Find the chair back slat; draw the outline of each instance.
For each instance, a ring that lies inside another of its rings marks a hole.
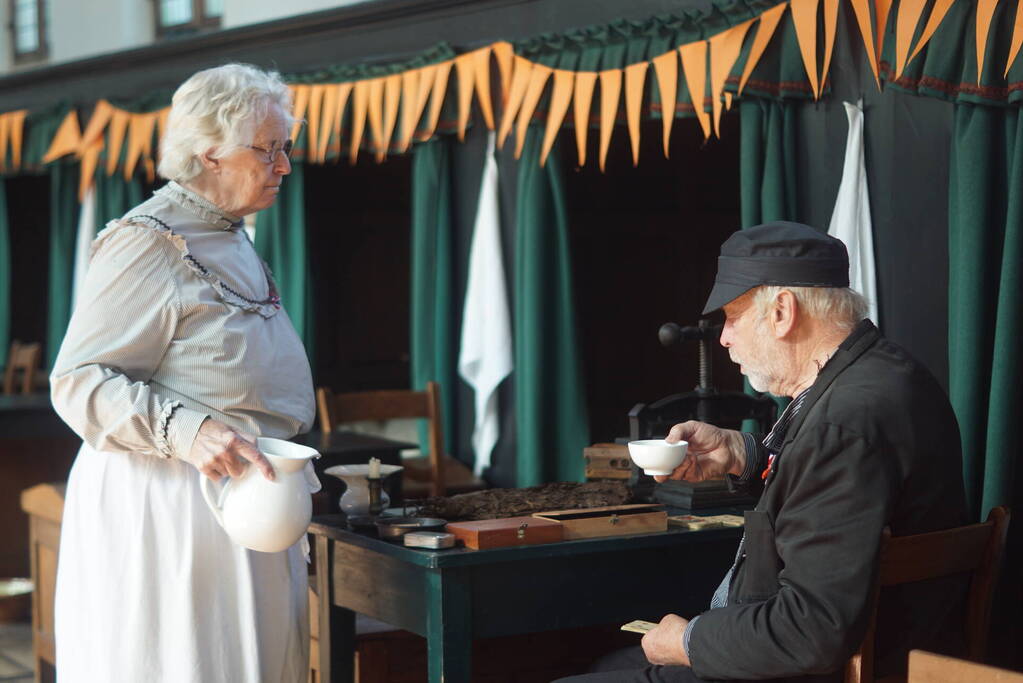
[[[882,586],[916,582],[975,570],[983,561],[985,548],[990,538],[993,521],[918,535],[890,538],[881,558],[880,582]]]
[[[959,659],[918,650],[912,650],[909,655],[909,663],[907,683],[962,683],[967,681],[971,683],[1023,683],[1023,673],[1015,672]]]
[[[35,382],[35,374],[41,359],[41,344],[37,342],[24,344],[15,339],[11,345],[4,373],[3,388],[3,394],[13,394],[19,391],[18,382],[18,373],[21,372],[20,393],[25,394],[32,393]]]

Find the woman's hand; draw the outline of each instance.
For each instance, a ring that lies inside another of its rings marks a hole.
[[[274,481],[274,471],[269,462],[255,446],[256,440],[252,435],[233,429],[225,424],[208,417],[200,427],[186,461],[196,467],[200,472],[214,481],[218,481],[224,476],[238,477],[243,474],[249,462],[254,463],[268,480]]]
[[[745,464],[746,455],[743,437],[739,431],[722,429],[699,421],[689,421],[673,426],[666,439],[670,444],[683,440],[689,442],[686,455],[682,463],[668,476],[655,476],[655,481],[662,482],[668,479],[683,480],[694,482],[723,478],[726,473],[741,474]]]

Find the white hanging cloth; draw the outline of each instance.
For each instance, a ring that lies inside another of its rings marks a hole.
[[[500,420],[498,405],[498,386],[511,373],[513,365],[511,328],[502,255],[498,193],[498,173],[494,153],[494,135],[491,131],[488,135],[487,149],[469,258],[468,280],[463,315],[460,354],[458,364],[459,374],[474,390],[475,421],[472,440],[475,457],[474,471],[478,477],[490,465],[492,452],[499,436]]]
[[[850,263],[850,286],[865,297],[869,306],[869,316],[875,325],[879,325],[873,240],[868,188],[864,156],[863,136],[864,120],[861,100],[856,104],[844,103],[849,122],[849,130],[842,178],[830,224],[828,234],[843,241],[848,248]]]

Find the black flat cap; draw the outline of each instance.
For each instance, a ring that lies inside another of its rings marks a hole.
[[[702,313],[707,314],[720,308],[757,286],[768,285],[811,287],[849,287],[849,261],[846,247],[841,241],[809,226],[799,223],[779,221],[760,225],[734,233],[722,244],[715,283]]]

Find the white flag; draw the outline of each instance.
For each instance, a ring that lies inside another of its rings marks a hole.
[[[474,471],[478,477],[490,464],[492,451],[499,437],[498,387],[513,368],[510,316],[506,292],[505,273],[503,266],[498,198],[498,174],[494,154],[494,135],[491,131],[489,137],[469,258],[468,280],[463,315],[460,355],[458,365],[460,375],[475,391],[475,420],[472,442],[476,457]]]
[[[864,157],[863,136],[864,119],[861,101],[856,104],[844,103],[849,121],[849,130],[842,178],[829,228],[828,234],[843,241],[848,248],[850,263],[850,286],[864,296],[869,305],[869,317],[877,326],[879,322],[877,303],[875,265],[868,189]]]
[[[84,284],[85,276],[88,267],[92,243],[96,234],[96,214],[95,187],[93,186],[88,189],[80,207],[78,230],[76,236],[76,243],[73,270],[71,308],[72,312],[77,301],[77,297]]]

